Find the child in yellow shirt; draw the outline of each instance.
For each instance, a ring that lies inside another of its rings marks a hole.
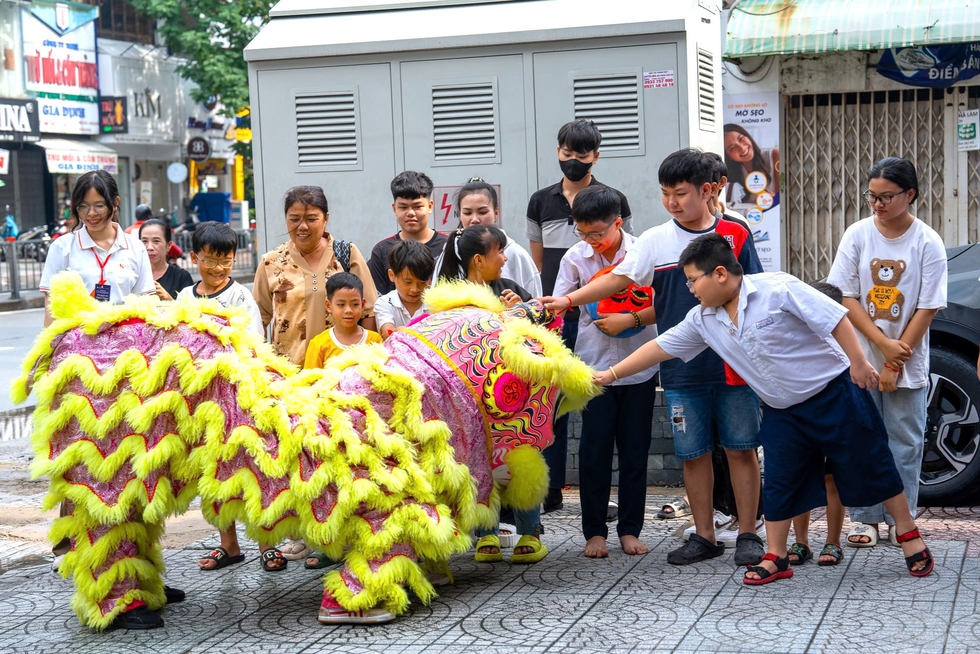
[[[378,333],[359,326],[363,305],[363,285],[358,277],[350,273],[337,273],[328,278],[326,284],[326,311],[332,317],[333,326],[312,339],[307,348],[304,368],[322,368],[325,361],[340,354],[347,349],[365,343],[382,343],[382,338]],[[306,559],[304,567],[310,569],[321,569],[333,563],[324,553],[314,552]]]
[[[325,361],[340,354],[345,350],[364,343],[382,343],[382,338],[378,333],[365,329],[359,325],[362,313],[363,301],[363,285],[359,278],[349,273],[337,273],[328,278],[326,284],[327,301],[325,307],[332,318],[333,326],[312,339],[308,345],[304,368],[322,368]]]

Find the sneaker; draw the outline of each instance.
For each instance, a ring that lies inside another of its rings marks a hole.
[[[714,528],[716,532],[716,541],[720,541],[720,532],[731,524],[735,520],[733,517],[716,510],[714,513]],[[689,540],[691,535],[696,533],[696,525],[692,525],[683,532],[682,538],[686,541]]]
[[[739,528],[737,519],[733,519],[725,530],[716,533],[716,540],[721,543],[726,547],[734,547],[739,533]],[[761,519],[756,521],[756,533],[762,541],[766,541],[767,537],[766,529],[764,520]]]
[[[379,624],[389,622],[395,620],[396,616],[392,613],[383,609],[375,608],[365,610],[351,611],[341,608],[328,608],[322,607],[319,609],[317,621],[323,624]]]

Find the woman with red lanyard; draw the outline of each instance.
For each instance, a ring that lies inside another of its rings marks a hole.
[[[73,231],[54,241],[47,256],[40,283],[40,290],[45,293],[45,328],[52,322],[48,292],[53,276],[69,269],[79,274],[93,297],[101,301],[120,303],[130,294],[152,294],[156,290],[150,261],[143,243],[135,235],[127,235],[114,220],[120,201],[117,184],[109,173],[100,170],[86,173],[79,178],[72,193],[70,205],[71,217],[77,222]],[[140,600],[132,602],[115,619],[113,626],[128,629],[143,629],[163,626],[163,620]],[[74,508],[69,501],[61,506],[61,516],[54,525],[71,533],[83,527],[73,514]],[[56,570],[61,558],[73,547],[66,537],[53,548]],[[164,587],[167,602],[181,601],[184,596],[184,592]],[[117,593],[118,589],[114,586],[107,593]],[[123,580],[115,585],[127,583]]]
[[[75,230],[53,242],[46,259],[40,282],[40,290],[45,293],[45,328],[52,320],[48,309],[49,299],[47,294],[53,275],[66,270],[75,271],[81,276],[92,296],[101,301],[120,303],[127,295],[155,293],[155,287],[150,262],[144,246],[138,238],[126,234],[113,219],[120,202],[117,184],[108,172],[100,170],[83,174],[76,183],[71,196],[71,216],[77,220]]]

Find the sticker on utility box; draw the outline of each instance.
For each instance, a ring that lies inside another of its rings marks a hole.
[[[643,73],[643,89],[649,89],[666,88],[675,86],[675,74],[674,70],[664,70],[662,71],[648,71]]]

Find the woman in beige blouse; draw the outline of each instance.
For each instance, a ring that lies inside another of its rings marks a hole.
[[[257,269],[252,293],[259,307],[264,325],[271,326],[270,340],[277,352],[299,365],[303,364],[309,341],[332,325],[326,310],[326,278],[345,269],[336,256],[333,237],[325,231],[329,216],[327,200],[322,189],[316,186],[297,186],[286,193],[284,208],[289,241],[264,255]],[[373,307],[378,297],[367,265],[357,246],[349,244],[349,271],[358,277],[364,285],[364,306],[362,326],[372,330],[376,329]]]
[[[253,296],[259,307],[264,328],[271,326],[270,340],[277,352],[299,365],[303,365],[308,342],[332,324],[326,309],[326,278],[345,269],[335,253],[333,238],[325,229],[329,216],[327,200],[321,187],[313,186],[298,186],[289,190],[285,196],[284,209],[289,240],[263,256],[254,279]],[[376,330],[373,308],[377,295],[367,264],[356,246],[349,244],[349,271],[362,280],[364,304],[362,324],[365,329]],[[221,534],[222,545],[200,560],[198,565],[204,570],[213,570],[244,561],[234,525]],[[292,541],[281,548],[260,547],[262,569],[270,572],[285,569],[287,560],[297,560],[315,552],[301,541]]]

